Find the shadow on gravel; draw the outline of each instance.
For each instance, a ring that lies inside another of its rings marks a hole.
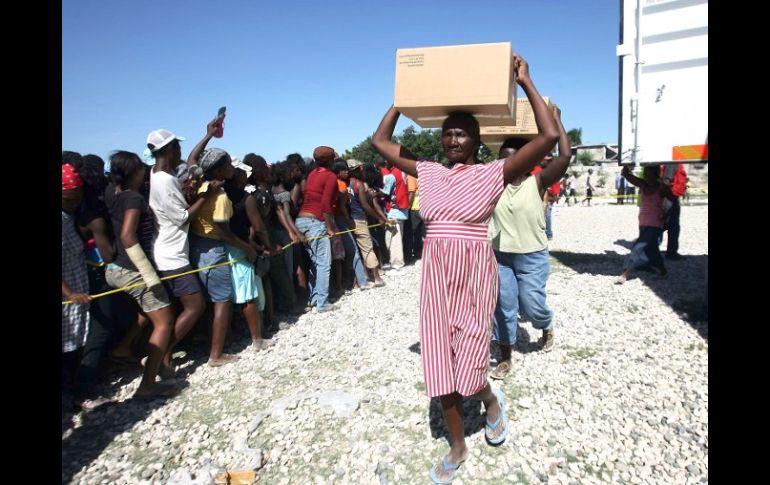
[[[708,298],[707,279],[708,255],[686,255],[683,259],[674,261],[666,260],[665,264],[669,274],[664,280],[652,272],[637,270],[632,273],[630,279],[638,278],[685,321],[695,329],[703,339],[708,340]],[[551,272],[559,271],[559,266],[565,266],[578,273],[608,276],[617,276],[621,274],[625,254],[620,254],[615,251],[606,250],[604,254],[592,254],[551,251]],[[597,287],[597,291],[610,291],[610,288]],[[624,241],[618,240],[616,244],[622,245]]]
[[[468,437],[484,429],[484,425],[486,418],[486,414],[482,412],[482,404],[479,399],[465,398],[463,400],[464,428],[464,436]],[[431,436],[435,439],[446,439],[449,445],[449,433],[443,418],[440,400],[437,397],[430,400],[429,409],[429,420],[431,432]]]
[[[81,425],[77,428],[72,430],[68,436],[62,438],[62,483],[70,483],[75,474],[95,460],[118,435],[131,429],[135,424],[144,420],[157,408],[163,406],[168,398],[149,401],[129,399],[123,402],[117,402],[105,404],[88,413],[81,413]],[[63,409],[63,422],[68,421],[74,424],[74,415],[70,409]],[[181,385],[186,388],[186,383]]]
[[[151,401],[128,399],[122,402],[107,403],[89,412],[80,413],[81,425],[74,429],[76,414],[70,398],[62,395],[62,483],[71,483],[74,475],[97,459],[117,436],[131,429],[135,424],[143,421],[155,410],[175,398],[157,399]],[[196,334],[200,330],[196,327],[173,349],[176,356],[180,351],[184,352],[183,357],[175,358],[173,363],[177,367],[176,378],[179,386],[183,389],[189,386],[187,379],[199,366],[207,364],[210,343]],[[115,396],[121,388],[141,378],[143,371],[142,367],[110,367],[107,363],[105,367],[102,387],[106,396]],[[235,311],[230,335],[224,349],[225,353],[238,354],[249,351],[251,338],[245,323],[240,315],[240,311]],[[276,315],[281,330],[297,322],[299,316],[287,315]],[[148,480],[166,482],[162,480],[148,476]]]
[[[463,398],[464,432],[464,436],[468,437],[484,429],[486,414],[482,412],[482,403],[480,400],[471,398]],[[441,404],[439,398],[435,397],[430,399],[429,408],[429,421],[431,432],[431,436],[435,439],[445,438],[449,445],[449,437],[448,430],[444,421],[442,411]],[[409,351],[420,354],[420,344],[417,342],[409,347]]]
[[[421,351],[420,342],[415,342],[417,343],[412,344],[409,348],[410,351],[419,355],[421,355]]]
[[[622,247],[629,250],[630,251],[635,241],[623,240],[624,239],[619,239],[614,242],[614,244]]]

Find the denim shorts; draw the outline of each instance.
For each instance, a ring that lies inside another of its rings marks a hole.
[[[223,265],[216,268],[204,270],[197,273],[199,279],[202,285],[204,297],[209,301],[219,303],[231,301],[234,297],[230,265]],[[190,260],[193,267],[201,268],[229,261],[225,244],[221,241],[195,235],[190,235]]]

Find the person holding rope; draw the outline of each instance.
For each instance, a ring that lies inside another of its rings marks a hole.
[[[243,251],[249,262],[253,263],[257,257],[256,250],[246,242],[235,236],[230,229],[229,222],[233,214],[233,205],[223,188],[219,187],[215,196],[207,197],[203,207],[191,223],[190,248],[192,265],[199,269],[228,262],[228,254],[226,243]],[[225,338],[231,320],[234,291],[232,280],[232,268],[228,263],[214,268],[205,269],[197,274],[200,279],[207,299],[213,303],[213,316],[210,351],[208,365],[212,367],[218,367],[236,361],[239,356],[223,353]],[[189,157],[189,163],[200,165],[205,182],[198,190],[199,194],[207,192],[211,183],[230,179],[234,172],[230,155],[224,150],[217,148],[204,149],[211,137],[207,134],[206,139],[194,148]]]
[[[74,376],[78,361],[78,351],[84,347],[87,339],[90,320],[89,308],[92,297],[88,295],[89,283],[83,241],[77,233],[74,219],[75,213],[83,198],[83,190],[84,182],[71,163],[62,163],[62,237],[61,268],[62,299],[71,303],[62,305],[62,385],[67,387],[74,383]]]
[[[400,114],[393,106],[388,110],[372,138],[373,145],[382,156],[403,171],[420,179],[420,210],[426,226],[420,287],[420,332],[422,361],[427,394],[431,397],[439,397],[449,432],[450,448],[448,455],[431,469],[430,476],[434,483],[451,483],[461,463],[467,459],[469,452],[464,439],[463,412],[463,396],[482,399],[486,410],[485,436],[489,444],[498,445],[504,442],[508,431],[504,395],[500,389],[492,390],[486,376],[490,338],[490,331],[498,290],[498,268],[487,234],[487,224],[506,184],[531,170],[551,149],[560,136],[554,118],[530,79],[528,63],[514,53],[513,62],[518,81],[533,106],[539,135],[510,157],[483,165],[478,163],[477,154],[481,143],[478,122],[470,113],[452,112],[442,124],[442,146],[451,169],[433,161],[421,160],[391,139]]]
[[[180,142],[185,139],[165,129],[157,129],[148,134],[146,142],[156,164],[151,168],[150,183],[149,205],[153,212],[157,225],[157,234],[153,246],[153,255],[159,274],[163,277],[172,277],[163,281],[169,294],[178,299],[182,308],[175,321],[173,334],[167,351],[164,356],[164,367],[172,369],[171,356],[173,348],[195,325],[204,313],[206,307],[198,277],[194,274],[182,274],[192,271],[189,255],[189,234],[190,221],[196,217],[206,202],[216,197],[221,188],[221,182],[209,184],[209,189],[189,205],[183,192],[183,185],[187,180],[180,180],[176,173],[183,167]],[[207,135],[199,144],[205,144],[217,131],[216,119],[207,124]],[[187,174],[189,168],[183,172]],[[194,191],[198,187],[191,187]]]
[[[369,187],[363,180],[363,162],[350,158],[347,162],[349,169],[350,182],[348,186],[348,191],[350,198],[350,213],[355,230],[353,234],[365,266],[372,280],[366,284],[366,288],[385,286],[379,271],[380,264],[373,247],[373,243],[367,220],[367,215],[381,225],[388,223],[386,217],[375,203],[371,202],[368,193]]]
[[[124,292],[133,298],[150,321],[153,328],[149,341],[149,349],[142,380],[134,395],[135,398],[149,399],[176,395],[180,389],[172,385],[156,384],[155,379],[161,368],[163,359],[172,337],[174,317],[170,299],[150,259],[152,252],[153,224],[147,201],[138,193],[144,182],[146,168],[139,156],[128,151],[116,151],[110,158],[111,170],[110,174],[111,184],[106,188],[104,200],[111,219],[117,253],[115,260],[107,268],[105,274],[107,283],[114,288],[124,288]],[[169,377],[173,371],[164,370],[161,377]]]
[[[330,238],[336,234],[333,216],[338,197],[338,189],[337,178],[330,167],[337,155],[332,148],[325,146],[318,146],[313,153],[313,157],[317,165],[308,175],[304,193],[304,198],[295,225],[307,239],[305,246],[309,253],[312,262],[309,271],[308,279],[310,294],[310,305],[316,307],[316,311],[320,313],[337,310],[337,306],[329,302],[329,282],[332,258]],[[328,234],[329,237],[320,237]]]

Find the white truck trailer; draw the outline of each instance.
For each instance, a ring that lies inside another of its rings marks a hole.
[[[683,163],[706,163],[708,159],[708,0],[620,0],[620,41],[616,51],[619,58],[619,163],[639,165]]]

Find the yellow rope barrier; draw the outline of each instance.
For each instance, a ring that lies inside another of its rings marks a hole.
[[[181,273],[160,278],[161,281],[164,281],[179,277],[204,271],[222,266],[234,264],[244,259],[238,259],[204,267]],[[145,286],[145,282],[141,282],[121,288],[112,290],[98,294],[90,295],[92,300],[98,298],[121,292],[126,290]],[[318,236],[305,239],[308,241],[332,237],[331,235],[327,234],[322,236]],[[349,229],[351,230],[342,231],[335,233],[334,236],[349,233],[357,229]],[[293,241],[281,247],[281,251],[284,251],[295,243]],[[369,225],[365,228],[370,228],[385,225],[391,225],[388,223]],[[104,263],[98,263],[88,262],[91,266],[98,267],[104,266]],[[62,304],[72,304],[72,300],[62,301]]]
[[[629,196],[633,196],[634,197],[638,196],[638,192],[632,194],[627,194],[620,195],[616,194],[598,195],[592,195],[591,198],[594,199],[612,199],[625,198]],[[708,196],[708,191],[698,192],[687,194],[687,197],[697,197]],[[586,199],[586,194],[579,194],[575,196],[579,199]],[[563,197],[561,194],[559,198]],[[683,198],[683,196],[679,198]],[[574,196],[567,196],[572,197]]]

